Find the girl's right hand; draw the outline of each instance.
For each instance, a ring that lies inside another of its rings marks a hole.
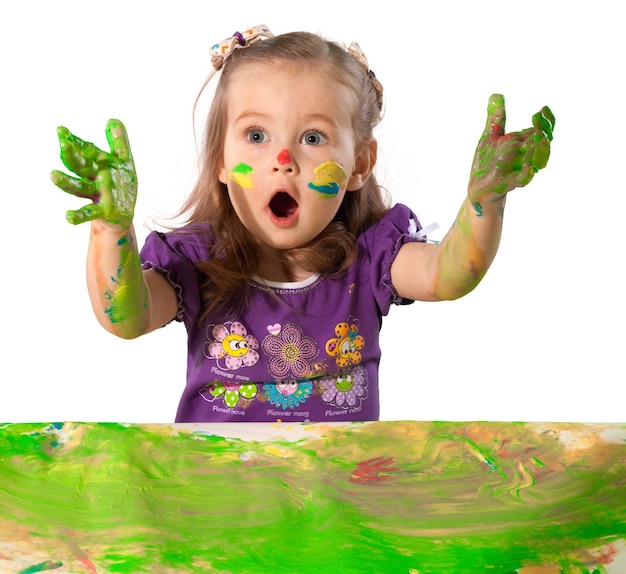
[[[61,158],[65,166],[79,177],[74,177],[57,170],[51,172],[52,183],[66,192],[79,197],[91,199],[93,203],[87,205],[77,210],[69,210],[65,216],[70,223],[75,224],[98,219],[114,228],[128,229],[132,223],[137,193],[137,177],[126,130],[124,126],[119,120],[111,119],[106,124],[106,135],[111,151],[107,152],[75,136],[65,127],[57,128],[61,152]]]

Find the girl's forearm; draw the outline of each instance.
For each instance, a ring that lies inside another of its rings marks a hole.
[[[538,171],[546,166],[550,153],[550,144],[555,123],[555,117],[547,106],[533,116],[533,127],[519,132],[505,133],[505,120],[506,116],[503,95],[493,94],[489,100],[486,126],[478,144],[472,165],[468,193],[452,228],[439,247],[434,269],[434,297],[441,299],[456,299],[468,293],[477,286],[493,261],[500,242],[503,212],[507,193],[515,188],[527,185]]]
[[[143,277],[135,233],[132,225],[126,229],[109,226],[98,220],[93,220],[91,228],[87,265],[87,277],[88,289],[93,309],[100,324],[110,332],[122,338],[131,339],[139,336],[147,332],[149,323],[148,306],[148,290]]]
[[[435,275],[434,294],[437,299],[450,300],[459,298],[470,292],[479,284],[494,259],[499,246],[502,230],[503,214],[506,196],[504,195],[495,200],[473,205],[467,197],[461,207],[454,224],[439,246],[440,252],[437,261],[437,271]]]

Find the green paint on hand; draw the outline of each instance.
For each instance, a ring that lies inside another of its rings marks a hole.
[[[538,171],[546,167],[550,154],[550,143],[553,138],[555,118],[551,110],[546,106],[532,118],[533,127],[517,132],[505,133],[506,116],[504,98],[499,94],[493,94],[490,99],[487,108],[487,120],[485,128],[477,146],[472,166],[468,194],[472,202],[483,201],[484,196],[490,194],[503,195],[516,188],[527,185]]]
[[[76,177],[54,170],[51,174],[52,182],[62,190],[77,197],[89,199],[93,202],[79,209],[66,211],[66,220],[73,224],[100,219],[128,229],[132,223],[137,193],[137,178],[127,133],[123,124],[118,120],[111,119],[106,124],[106,136],[111,152],[105,151],[71,133],[67,128],[59,127],[57,131],[61,152],[61,159],[68,170],[74,173]]]

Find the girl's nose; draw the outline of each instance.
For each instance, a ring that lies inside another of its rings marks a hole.
[[[288,149],[282,149],[277,155],[274,164],[273,171],[275,172],[282,171],[287,173],[291,173],[295,172],[297,168],[295,163]]]
[[[291,163],[292,163],[291,155],[287,149],[283,149],[279,153],[277,157],[277,160],[280,165],[285,165]]]

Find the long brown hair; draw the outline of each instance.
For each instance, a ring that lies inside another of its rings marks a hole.
[[[217,307],[227,312],[241,311],[248,303],[248,282],[257,270],[259,251],[256,243],[238,218],[230,202],[226,185],[220,182],[217,175],[223,156],[230,79],[243,65],[252,65],[256,62],[295,62],[300,66],[307,64],[324,69],[353,92],[355,105],[352,114],[352,124],[357,145],[367,142],[380,119],[380,102],[371,80],[356,59],[342,47],[317,35],[305,32],[294,32],[269,38],[233,52],[224,63],[206,123],[204,148],[198,181],[179,212],[189,225],[208,224],[212,238],[211,259],[197,263],[196,267],[206,279],[203,284],[204,317]],[[305,270],[327,276],[337,276],[344,273],[357,256],[357,237],[368,227],[382,218],[389,208],[387,197],[371,174],[361,190],[345,194],[343,202],[334,220],[314,239],[304,246],[280,252],[280,260],[286,272],[295,265]]]

